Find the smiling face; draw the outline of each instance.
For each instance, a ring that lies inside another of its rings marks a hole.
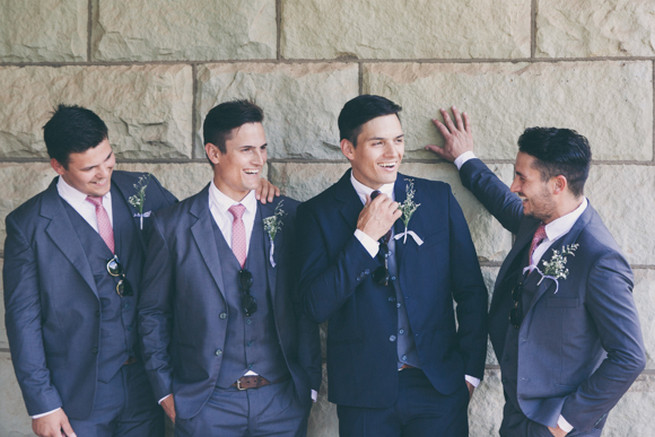
[[[358,181],[372,189],[378,189],[382,185],[395,182],[400,164],[404,154],[404,134],[399,120],[396,114],[391,114],[374,118],[363,124],[359,133],[356,146],[346,139],[341,141],[342,152],[351,163],[353,175]]]
[[[557,209],[557,202],[553,193],[555,181],[553,177],[549,181],[544,181],[538,168],[534,166],[536,158],[524,152],[518,152],[515,164],[515,176],[510,189],[513,192],[517,193],[523,202],[523,210],[524,214],[534,217],[546,223],[548,223],[558,217]]]
[[[206,153],[214,168],[214,181],[218,189],[235,201],[240,201],[252,190],[258,187],[262,175],[262,171],[267,159],[267,147],[264,129],[261,123],[246,123],[233,129],[225,142],[225,153],[221,153],[218,147],[210,142],[205,145]]]
[[[111,184],[111,177],[115,164],[115,158],[110,142],[106,138],[96,146],[79,153],[70,153],[67,166],[65,167],[55,159],[51,159],[51,166],[70,186],[87,195],[94,196],[103,196],[110,190]]]

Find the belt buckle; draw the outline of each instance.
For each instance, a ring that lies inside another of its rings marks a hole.
[[[247,387],[242,387],[241,384],[241,379],[243,378],[239,378],[237,381],[237,389],[240,391],[244,391],[248,389]]]

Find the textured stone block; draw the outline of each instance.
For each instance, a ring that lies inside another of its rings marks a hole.
[[[536,57],[591,57],[614,56],[655,56],[655,3],[649,0],[608,0],[600,2],[592,0],[578,0],[573,2],[566,0],[538,0],[536,19]]]
[[[232,59],[253,59],[274,58],[276,54],[277,29],[275,0],[258,0],[250,1],[228,0],[188,0],[184,2],[146,0],[136,3],[124,0],[110,2],[94,0],[94,13],[93,59],[111,61],[184,60],[202,61]]]
[[[308,437],[338,437],[338,420],[336,412],[336,405],[331,403],[327,399],[327,369],[325,364],[323,364],[323,381],[319,392],[318,401],[312,407],[309,420],[308,429]]]
[[[282,0],[281,53],[284,58],[319,59],[349,57],[368,59],[398,58],[403,59],[432,58],[521,58],[530,56],[530,3],[518,0],[504,0],[500,1],[484,0],[476,2],[474,7],[469,3],[452,0],[436,2],[411,2],[395,4],[357,0],[346,2],[327,2],[319,0],[300,1]]]
[[[47,157],[43,136],[42,127],[51,116],[51,112],[58,103],[75,104],[87,107],[97,113],[108,125],[110,141],[118,158],[152,159],[190,157],[191,151],[192,74],[190,66],[176,65],[149,65],[145,66],[79,67],[19,67],[0,68],[0,101],[4,102],[0,109],[0,158]]]
[[[9,348],[8,343],[6,332],[5,323],[5,318],[4,299],[0,299],[0,350]],[[2,282],[0,282],[0,294],[4,296],[4,288]],[[0,259],[0,272],[3,267],[4,259]]]
[[[498,436],[498,430],[501,424],[504,401],[502,387],[500,370],[496,367],[485,369],[485,377],[474,393],[469,405],[468,413],[469,415],[469,435],[472,437],[487,437]]]
[[[406,134],[407,148],[406,157],[435,157],[422,149],[425,144],[442,144],[441,136],[431,122],[431,118],[440,118],[439,108],[447,108],[453,105],[468,112],[472,121],[477,153],[483,158],[515,159],[517,139],[527,126],[551,126],[572,128],[588,137],[596,160],[651,160],[653,156],[652,120],[653,116],[652,69],[650,62],[605,62],[589,63],[579,62],[564,63],[432,64],[366,64],[363,75],[363,90],[370,93],[381,94],[404,106],[401,116]]]
[[[204,156],[202,133],[202,123],[208,111],[217,104],[234,99],[247,99],[253,101],[264,109],[269,158],[291,157],[296,158],[326,158],[337,159],[341,156],[337,123],[337,116],[344,103],[358,94],[358,66],[338,63],[328,64],[254,64],[227,64],[200,66],[198,70],[197,116],[196,149],[197,156]]]
[[[585,186],[587,195],[592,205],[598,212],[630,263],[641,265],[655,265],[655,229],[652,225],[655,212],[655,204],[652,200],[655,189],[655,173],[652,166],[622,165],[592,165],[589,178]]]
[[[652,373],[655,368],[655,270],[634,269],[635,279],[635,287],[633,292],[634,298],[639,314],[643,337],[646,349],[647,362],[646,369]],[[655,390],[655,385],[652,389]]]
[[[117,168],[129,171],[149,172],[156,176],[160,183],[180,200],[184,199],[199,192],[212,180],[213,176],[212,170],[208,162],[203,163],[158,164],[145,164],[141,163],[119,164]]]
[[[603,437],[619,437],[632,436],[647,437],[653,435],[653,427],[652,406],[655,405],[655,376],[651,373],[643,373],[635,382],[630,389],[621,399],[613,410],[609,414],[603,434]]]
[[[10,437],[25,437],[34,436],[31,427],[31,420],[27,413],[19,387],[15,376],[9,352],[3,352],[0,352],[0,386],[3,394],[0,398],[0,435]]]
[[[0,62],[37,62],[86,61],[87,55],[88,0],[24,0],[20,1],[10,0],[0,0],[0,54]]]

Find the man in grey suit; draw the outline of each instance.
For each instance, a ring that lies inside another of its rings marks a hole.
[[[297,261],[294,246],[295,201],[284,196],[266,205],[256,202],[255,191],[267,158],[267,142],[262,124],[263,114],[260,108],[248,101],[232,101],[218,105],[209,112],[204,122],[205,151],[213,169],[214,178],[201,192],[155,215],[144,275],[144,292],[139,304],[139,327],[150,380],[164,410],[175,423],[175,436],[264,436],[268,435],[305,436],[310,405],[321,382],[320,350],[317,325],[304,318],[295,294]]]
[[[150,388],[140,359],[136,331],[136,307],[145,247],[143,234],[149,226],[148,213],[176,202],[152,175],[114,171],[115,159],[104,122],[93,112],[82,107],[61,105],[44,127],[44,137],[51,165],[58,175],[47,189],[26,202],[6,217],[7,234],[3,275],[7,333],[14,367],[28,412],[33,417],[33,430],[39,436],[105,436],[158,437],[163,434],[163,417]]]
[[[636,308],[632,297],[633,277],[630,267],[608,230],[582,193],[592,158],[587,139],[570,129],[544,128],[528,128],[519,139],[513,184],[508,188],[473,153],[473,142],[468,115],[459,113],[453,106],[453,121],[446,110],[441,110],[444,122],[433,120],[445,140],[444,147],[426,146],[432,151],[457,165],[462,182],[505,227],[516,235],[514,245],[500,268],[489,313],[489,334],[500,365],[506,402],[500,432],[500,436],[599,436],[608,414],[645,366],[645,351]]]

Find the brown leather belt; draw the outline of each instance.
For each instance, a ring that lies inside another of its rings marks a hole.
[[[400,371],[408,369],[412,369],[416,367],[407,364],[403,364],[398,370]]]
[[[124,365],[129,365],[134,364],[138,361],[137,360],[134,356],[130,356],[123,364]]]
[[[232,386],[242,391],[244,390],[255,389],[269,385],[281,382],[285,379],[272,382],[263,377],[259,375],[252,375],[250,376],[244,376],[238,379]]]

